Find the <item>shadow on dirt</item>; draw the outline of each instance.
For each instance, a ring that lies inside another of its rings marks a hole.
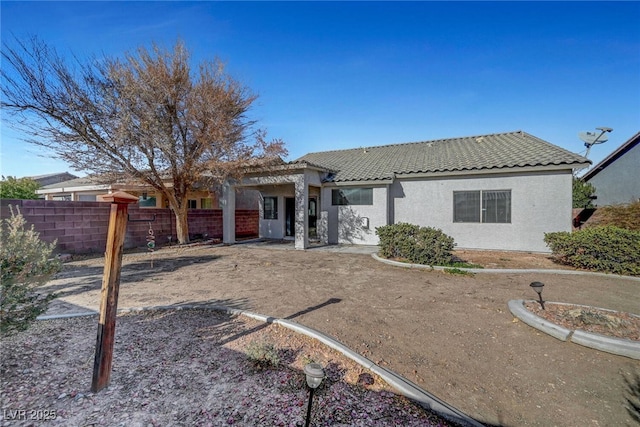
[[[139,282],[152,279],[163,273],[172,272],[186,267],[220,260],[223,256],[215,255],[179,256],[167,258],[151,258],[127,263],[123,262],[120,284]],[[66,297],[101,288],[104,266],[89,266],[85,267],[74,267],[66,269],[56,275],[52,281],[45,288],[47,292],[57,293],[58,297]],[[58,281],[65,281],[62,283],[54,283]]]
[[[636,372],[631,379],[624,377],[624,381],[626,385],[625,395],[626,405],[626,409],[632,419],[640,424],[640,374]]]
[[[258,331],[265,328],[269,325],[273,323],[276,318],[268,317],[265,323],[248,330],[242,332],[231,336],[220,342],[220,346],[226,344],[242,337]],[[308,313],[322,308],[328,305],[338,303],[343,300],[336,298],[331,298],[324,302],[315,306],[311,306],[305,309],[290,315],[284,318],[285,319],[290,320]]]

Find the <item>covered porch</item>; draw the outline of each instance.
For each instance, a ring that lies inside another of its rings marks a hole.
[[[322,205],[322,186],[324,178],[332,171],[304,162],[290,163],[258,168],[246,174],[241,180],[229,181],[224,186],[221,202],[223,213],[223,243],[228,244],[236,243],[235,228],[235,197],[237,189],[250,189],[260,192],[259,209],[259,235],[264,238],[290,240],[294,242],[294,248],[303,250],[310,247],[310,242],[328,244],[327,224],[328,214],[320,209]]]

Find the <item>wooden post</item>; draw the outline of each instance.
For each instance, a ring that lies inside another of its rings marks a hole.
[[[115,327],[123,250],[128,214],[128,205],[138,201],[138,197],[122,192],[118,192],[100,197],[103,201],[111,202],[111,206],[107,240],[105,256],[105,263],[101,293],[101,299],[92,384],[91,391],[96,393],[109,385],[112,361],[115,333]]]

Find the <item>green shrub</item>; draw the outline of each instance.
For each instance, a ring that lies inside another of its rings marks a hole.
[[[628,230],[612,226],[600,226],[596,227],[589,227],[572,233],[564,232],[545,233],[544,241],[550,248],[554,256],[558,261],[575,267],[604,272],[628,275],[640,275],[640,232]]]
[[[376,228],[376,232],[379,237],[380,254],[385,257],[406,260],[412,263],[430,265],[449,265],[453,260],[452,251],[455,245],[453,238],[447,235],[440,230],[428,227],[420,227],[416,225],[405,223],[399,223],[397,224],[389,225]]]
[[[247,345],[246,352],[249,359],[257,366],[262,368],[270,366],[278,366],[280,361],[278,349],[273,344],[253,341]]]
[[[46,283],[50,277],[60,269],[60,261],[51,258],[56,243],[47,243],[40,240],[39,235],[33,228],[25,229],[26,221],[17,208],[15,213],[10,205],[11,216],[2,221],[2,225],[0,229],[0,334],[9,334],[16,331],[27,329],[37,316],[45,312],[49,303],[54,295],[41,293],[38,288]]]

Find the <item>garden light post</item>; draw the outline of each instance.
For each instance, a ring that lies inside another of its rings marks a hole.
[[[544,303],[544,302],[541,295],[544,285],[542,282],[535,281],[530,284],[530,285],[534,290],[534,291],[538,293],[539,297],[539,302],[543,310],[545,310]]]
[[[321,383],[324,377],[324,373],[323,369],[321,365],[317,363],[310,363],[305,366],[304,370],[306,377],[306,382],[308,386],[310,391],[309,396],[309,400],[306,418],[305,427],[309,427],[310,424],[313,395],[315,390]]]

